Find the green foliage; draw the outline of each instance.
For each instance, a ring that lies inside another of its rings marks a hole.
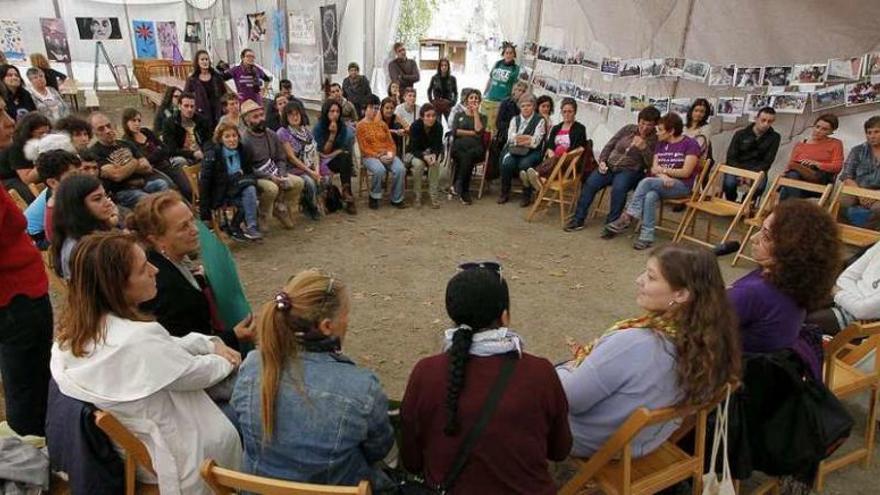
[[[434,11],[438,8],[438,0],[401,0],[401,9],[396,40],[404,43],[410,46],[418,44],[419,40],[423,37],[430,27]]]

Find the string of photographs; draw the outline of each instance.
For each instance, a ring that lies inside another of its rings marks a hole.
[[[679,78],[704,84],[715,89],[732,88],[747,92],[745,96],[725,96],[709,98],[718,116],[737,117],[745,113],[753,114],[765,106],[770,106],[780,113],[802,114],[809,100],[813,112],[842,106],[851,107],[880,103],[880,52],[872,52],[863,56],[831,59],[824,63],[799,64],[793,65],[740,67],[735,64],[713,65],[702,61],[680,58],[625,59],[614,57],[600,57],[578,50],[573,52],[526,42],[524,46],[525,57],[564,67],[577,67],[601,73],[606,80],[613,78]],[[533,71],[527,67],[519,77],[550,93],[574,98],[579,101],[601,108],[619,108],[637,112],[651,104],[663,112],[686,113],[694,98],[671,98],[598,91],[568,80],[562,80],[542,71]]]

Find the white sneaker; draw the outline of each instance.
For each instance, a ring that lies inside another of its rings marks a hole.
[[[526,171],[528,182],[535,191],[539,191],[543,186],[540,180],[540,176],[535,168],[530,168]]]

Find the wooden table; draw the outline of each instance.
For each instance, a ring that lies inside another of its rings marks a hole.
[[[177,77],[165,75],[163,76],[154,76],[149,79],[159,84],[164,88],[169,86],[174,87],[183,91],[185,85],[185,81]]]
[[[67,78],[59,87],[59,91],[63,98],[69,100],[71,104],[77,112],[79,111],[78,94],[78,89],[76,81],[71,78]]]

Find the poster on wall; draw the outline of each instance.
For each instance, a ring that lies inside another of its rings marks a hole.
[[[817,90],[811,95],[812,99],[812,111],[815,112],[842,106],[846,103],[846,92],[844,83]]]
[[[201,43],[201,27],[200,23],[196,22],[187,22],[185,26],[185,36],[184,41],[188,43]]]
[[[266,40],[268,23],[265,11],[246,15],[248,30],[248,40],[252,42],[261,42]]]
[[[153,21],[133,20],[132,25],[134,34],[136,54],[136,58],[157,58],[157,48],[155,34],[155,27]]]
[[[315,34],[314,17],[305,13],[297,11],[292,11],[288,13],[289,42],[292,44],[306,45],[310,46],[315,45],[316,38]]]
[[[71,60],[66,30],[63,20],[55,18],[40,18],[42,34],[48,59],[52,61],[64,63],[70,62]]]
[[[272,19],[273,21],[272,41],[273,51],[272,62],[273,70],[276,74],[280,74],[283,68],[286,52],[286,48],[284,22],[284,11],[280,10],[274,10]]]
[[[862,66],[864,61],[864,57],[851,57],[849,58],[843,58],[829,59],[827,65],[826,77],[825,82],[828,83],[844,81],[858,80],[862,71]]]
[[[18,21],[4,19],[0,21],[0,48],[8,60],[26,60],[26,55],[22,39],[22,34],[21,27]]]
[[[116,17],[75,17],[80,40],[117,40],[122,39],[121,31],[118,18]]]
[[[175,50],[179,50],[179,41],[176,29],[176,23],[173,21],[161,21],[156,23],[159,50],[161,53],[161,57],[167,59],[171,59],[175,58]]]
[[[307,55],[300,53],[289,53],[287,56],[287,72],[293,86],[293,93],[303,98],[320,100],[322,98],[321,89],[321,55]]]
[[[324,72],[326,74],[336,74],[338,67],[338,21],[335,3],[330,5],[320,7]]]

